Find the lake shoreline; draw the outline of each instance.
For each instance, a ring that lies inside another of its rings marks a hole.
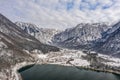
[[[33,79],[37,80],[41,79],[46,80],[55,80],[56,77],[58,80],[66,80],[66,77],[69,80],[81,80],[79,79],[86,80],[92,79],[95,80],[100,80],[104,79],[109,80],[118,80],[120,79],[119,75],[116,75],[109,72],[97,71],[93,69],[83,68],[79,66],[75,67],[76,66],[67,66],[63,65],[51,64],[37,64],[32,67],[24,71],[20,72],[20,74],[22,78],[22,79],[27,80],[35,80]],[[37,77],[34,77],[35,76]],[[47,76],[49,77],[46,77]],[[61,78],[62,76],[62,79]]]
[[[65,67],[72,67],[72,66],[78,69],[91,70],[91,71],[96,71],[96,72],[105,72],[105,73],[111,73],[116,75],[120,75],[120,72],[119,71],[108,70],[106,69],[106,70],[105,69],[103,70],[103,69],[96,69],[96,68],[89,67],[87,66],[87,67],[84,66],[84,67],[83,66],[74,66],[74,65],[63,65],[63,64],[50,64],[50,65],[65,66]],[[17,70],[20,73],[19,70],[23,68],[26,68],[26,67],[30,66],[31,69],[33,66],[35,66],[35,65],[49,65],[49,64],[39,64],[39,63],[38,64],[35,64],[33,63],[33,64],[24,65],[24,66]],[[25,69],[26,71],[27,69]],[[32,67],[31,66],[32,66]],[[29,69],[29,68],[28,69]]]
[[[74,67],[76,67],[77,69],[91,70],[91,71],[96,71],[96,72],[105,72],[105,73],[111,73],[116,75],[120,75],[120,72],[119,71],[107,70],[107,69],[104,69],[104,70],[103,69],[92,68],[92,67],[85,67],[85,66],[83,67],[83,66],[74,66]],[[62,66],[62,65],[59,65],[59,66]],[[65,64],[64,66],[66,66]],[[72,65],[73,66],[73,65]]]
[[[111,73],[116,75],[120,75],[120,72],[118,71],[109,70],[97,69],[89,67],[90,68],[86,67],[88,68],[84,67],[80,67],[81,69],[89,70],[99,72]],[[78,67],[78,68],[79,68],[79,67]]]

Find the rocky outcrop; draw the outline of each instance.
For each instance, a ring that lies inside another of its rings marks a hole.
[[[100,41],[96,43],[95,50],[101,53],[107,54],[113,56],[120,57],[120,22],[116,23],[115,26],[114,24],[112,28],[105,32],[102,38],[103,39],[98,40]]]

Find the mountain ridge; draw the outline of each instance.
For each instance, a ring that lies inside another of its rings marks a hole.
[[[95,44],[98,46],[94,46],[97,48],[95,48],[98,52],[106,54],[113,56],[119,57],[120,55],[119,51],[120,53],[120,22],[116,23],[115,26],[114,24],[112,28],[109,28],[111,29],[105,32],[109,34],[105,34],[105,36],[103,36],[103,38],[97,43]],[[113,32],[110,32],[111,31]],[[104,39],[106,40],[103,40]],[[102,45],[99,45],[100,44]]]
[[[58,31],[60,30],[46,28],[38,28],[35,24],[22,22],[15,22],[15,24],[21,28],[23,30],[29,34],[33,36],[38,40],[43,43],[48,44],[52,44],[52,40],[51,42],[53,36],[61,31]]]
[[[67,29],[64,31],[55,35],[53,39],[53,43],[56,43],[56,45],[60,45],[65,47],[74,48],[78,48],[78,50],[80,46],[84,48],[90,48],[95,41],[102,37],[102,33],[107,30],[110,26],[109,26],[105,23],[95,23],[91,24],[87,23],[83,24],[85,23],[80,23],[82,24],[79,24],[75,27],[68,29]]]

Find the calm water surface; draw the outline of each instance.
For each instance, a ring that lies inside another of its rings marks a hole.
[[[21,72],[20,72],[23,79],[24,80],[120,80],[120,76],[119,75],[115,75],[110,73],[98,72],[88,70],[78,69],[74,67],[67,67],[55,65],[37,65],[33,66],[34,67],[28,69]]]

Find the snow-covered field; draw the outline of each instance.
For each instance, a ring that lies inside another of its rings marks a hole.
[[[83,51],[75,50],[62,49],[61,51],[57,52],[51,52],[48,54],[38,54],[38,58],[40,59],[39,63],[40,61],[40,65],[42,60],[43,65],[44,64],[55,64],[67,66],[74,66],[72,65],[77,66],[86,67],[90,65],[90,61],[89,61],[86,59],[82,58],[82,56],[86,56],[88,54],[81,52]],[[102,63],[109,66],[115,67],[119,67],[120,65],[120,59],[118,58],[111,57],[107,55],[100,54],[99,53],[97,57],[99,57],[103,59],[108,60],[108,62],[100,62]]]
[[[103,58],[107,60],[108,60],[110,61],[105,63],[104,61],[103,63],[109,66],[111,66],[120,67],[120,59],[118,58],[112,57],[107,55],[99,54],[98,55],[98,56]]]
[[[86,68],[90,66],[90,61],[89,61],[86,59],[82,58],[82,56],[86,56],[88,55],[82,52],[83,51],[74,50],[62,49],[61,51],[57,52],[51,52],[48,54],[41,54],[43,53],[39,54],[35,54],[34,57],[36,57],[38,60],[38,62],[31,63],[25,62],[18,64],[14,67],[13,66],[12,73],[13,71],[12,75],[12,77],[13,75],[16,80],[18,80],[20,79],[19,73],[18,75],[17,70],[24,66],[28,65],[29,64],[54,64],[66,66],[77,66],[86,67]],[[111,57],[106,55],[100,54],[99,53],[97,57],[98,57],[108,60],[108,62],[101,62],[104,63],[106,65],[112,66],[115,67],[119,67],[120,65],[120,59],[118,58]],[[40,52],[36,50],[35,50],[34,52]],[[12,78],[9,80],[12,80],[13,76]],[[0,75],[2,75],[1,72]]]
[[[51,64],[55,64],[67,66],[74,66],[72,65],[79,66],[88,66],[91,64],[89,62],[81,57],[83,55],[87,55],[82,52],[83,51],[73,50],[64,49],[59,52],[51,52],[48,54],[40,54],[38,55],[40,60],[42,59],[43,63]]]

